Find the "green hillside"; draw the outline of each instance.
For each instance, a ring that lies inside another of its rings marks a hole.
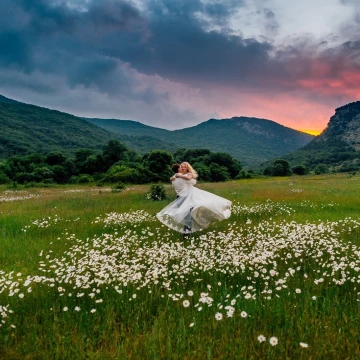
[[[72,115],[27,104],[6,102],[0,102],[0,125],[1,129],[0,138],[0,157],[3,158],[15,155],[23,155],[29,153],[45,153],[55,150],[59,150],[65,153],[71,153],[80,148],[99,149],[107,142],[115,136],[109,132]]]
[[[174,151],[180,148],[205,148],[215,152],[226,152],[242,162],[245,166],[256,167],[266,160],[276,157],[280,157],[302,147],[311,141],[313,136],[288,128],[269,120],[242,117],[220,120],[211,119],[193,127],[172,131],[148,126],[138,122],[129,120],[99,119],[85,119],[61,112],[19,102],[0,96],[0,158],[31,153],[45,153],[55,150],[61,151],[65,154],[70,154],[81,148],[98,150],[111,139],[116,138],[130,148],[140,153],[144,153],[156,149]]]
[[[348,171],[356,171],[360,169],[360,100],[343,106],[335,110],[335,114],[331,117],[327,127],[321,134],[313,139],[309,144],[298,150],[286,155],[284,159],[288,160],[291,164],[304,164],[310,169],[316,169],[319,165],[324,166],[329,170],[345,172]]]
[[[282,156],[302,147],[312,140],[313,136],[288,128],[269,120],[243,117],[233,117],[235,118],[219,120],[211,119],[196,126],[179,130],[170,131],[149,126],[134,121],[126,120],[102,119],[87,119],[88,121],[114,133],[131,136],[144,134],[160,140],[170,142],[175,144],[179,147],[190,148],[206,148],[216,152],[227,152],[239,160],[245,165],[250,166],[256,166],[270,158]]]
[[[23,155],[31,153],[40,153],[44,154],[56,150],[62,151],[65,154],[73,154],[77,149],[84,148],[99,150],[111,139],[115,138],[127,145],[129,148],[142,153],[147,152],[153,149],[160,149],[169,150],[176,149],[176,146],[148,136],[140,136],[118,135],[92,124],[81,118],[65,113],[19,102],[12,100],[0,95],[0,158],[5,158],[15,155]]]

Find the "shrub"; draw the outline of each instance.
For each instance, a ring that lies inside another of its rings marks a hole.
[[[246,172],[245,170],[241,170],[239,174],[234,178],[237,179],[248,179],[252,178],[252,176],[253,172],[248,172],[250,171]]]
[[[81,174],[78,176],[72,176],[70,180],[72,182],[70,183],[85,184],[90,183],[94,181],[93,177],[87,174]]]
[[[126,188],[124,184],[123,183],[119,183],[115,185],[116,186],[111,187],[111,192],[116,193],[120,192]]]
[[[11,180],[10,179],[6,174],[2,173],[0,173],[0,184],[5,184],[10,183]]]
[[[151,184],[149,195],[148,193],[148,198],[153,200],[154,201],[160,201],[165,199],[166,197],[166,195],[164,185],[160,184],[153,184],[152,186]]]

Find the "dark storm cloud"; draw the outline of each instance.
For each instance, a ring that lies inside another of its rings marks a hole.
[[[0,67],[18,68],[27,73],[34,71],[64,77],[70,87],[82,86],[95,89],[110,96],[123,95],[149,102],[156,102],[159,98],[167,99],[167,93],[157,94],[149,88],[143,88],[136,72],[149,75],[154,75],[199,87],[210,84],[228,86],[236,88],[287,90],[297,87],[296,80],[313,75],[312,65],[316,56],[330,65],[331,76],[336,74],[341,53],[346,56],[347,61],[355,62],[359,46],[357,42],[349,42],[332,52],[327,50],[325,57],[311,39],[300,39],[291,46],[278,50],[267,40],[246,39],[239,35],[233,35],[229,31],[211,30],[211,26],[227,24],[230,16],[244,3],[234,0],[205,3],[198,0],[148,0],[146,12],[142,13],[132,3],[121,0],[95,0],[88,2],[86,12],[67,6],[65,2],[59,3],[42,0],[0,0]],[[278,29],[276,14],[270,9],[264,9],[261,14],[266,20],[267,30],[275,33]]]
[[[103,41],[111,42],[111,38],[121,39],[128,32],[133,33],[135,28],[141,26],[142,20],[139,16],[138,10],[127,3],[116,1],[94,1],[88,11],[84,12],[73,10],[63,4],[51,6],[51,2],[26,0],[17,1],[15,7],[12,1],[1,0],[0,8],[6,10],[0,14],[0,67],[16,67],[26,72],[37,70],[47,73],[56,74],[67,77],[70,85],[81,84],[87,86],[103,79],[100,74],[103,70],[105,77],[118,69],[113,60],[108,58],[102,50]],[[8,23],[20,25],[11,28]],[[128,41],[134,40],[130,34]]]
[[[24,70],[25,71],[30,71],[32,68],[32,59],[31,48],[26,38],[16,31],[2,31],[0,34],[0,47],[1,51],[0,60],[0,66],[5,67],[10,67],[14,66]]]
[[[179,2],[175,1],[152,1],[148,3],[150,16],[147,18],[128,2],[111,0],[90,2],[88,10],[83,12],[71,9],[64,4],[56,5],[45,1],[19,0],[11,16],[14,23],[21,17],[26,19],[22,21],[23,26],[3,34],[0,40],[3,50],[0,55],[0,62],[3,66],[16,65],[26,71],[38,69],[45,72],[56,72],[67,77],[70,85],[81,84],[85,86],[102,80],[98,70],[104,70],[106,74],[117,69],[108,58],[113,58],[129,63],[139,71],[148,74],[157,74],[175,80],[193,80],[195,76],[200,81],[209,81],[236,82],[257,74],[269,61],[268,52],[271,45],[212,31],[208,32],[203,29],[203,19],[196,17],[197,12],[213,19],[214,23],[224,23],[240,3],[235,1],[221,2],[204,5],[197,0]],[[13,6],[11,1],[2,0],[4,8]]]
[[[231,15],[231,9],[235,9],[235,2],[231,2],[232,6],[226,8],[221,3],[209,5],[203,5],[199,0],[178,2],[174,1],[154,1],[149,3],[150,19],[148,27],[149,35],[147,39],[135,47],[132,41],[130,49],[119,40],[118,44],[115,39],[108,43],[104,41],[103,49],[107,54],[130,62],[136,69],[147,74],[157,74],[178,81],[192,82],[194,84],[199,81],[204,82],[214,82],[231,83],[235,86],[238,81],[254,81],[261,72],[271,69],[274,74],[278,71],[276,64],[269,58],[269,52],[272,48],[269,43],[261,43],[253,39],[244,39],[240,37],[217,31],[205,31],[203,27],[203,19],[197,15],[198,13],[214,17],[214,24]]]

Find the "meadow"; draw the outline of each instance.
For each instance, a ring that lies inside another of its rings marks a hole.
[[[205,183],[198,187],[234,201],[230,219],[212,225],[209,229],[193,234],[190,240],[184,241],[182,235],[164,227],[154,215],[176,197],[170,185],[166,186],[167,200],[153,201],[147,198],[148,186],[130,186],[118,194],[105,186],[62,186],[46,188],[0,188],[0,359],[353,359],[360,358],[359,310],[360,290],[360,175],[333,175],[241,180],[215,184]]]

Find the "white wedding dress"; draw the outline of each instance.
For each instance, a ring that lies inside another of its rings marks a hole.
[[[155,216],[165,225],[172,229],[182,233],[184,232],[184,227],[190,228],[189,232],[195,232],[206,228],[213,222],[229,218],[231,214],[231,201],[228,200],[214,194],[204,191],[195,187],[196,181],[192,179],[190,180],[185,180],[181,178],[176,178],[173,182],[178,198],[168,205]]]

